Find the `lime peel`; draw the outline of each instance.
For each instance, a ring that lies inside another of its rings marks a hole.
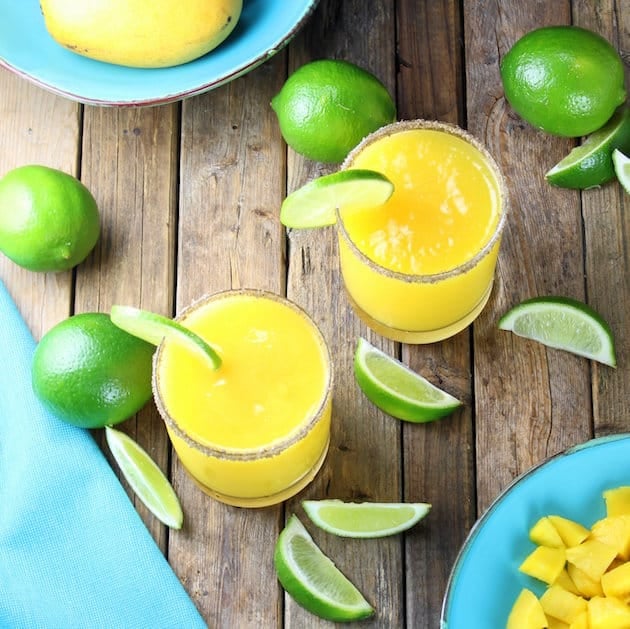
[[[336,222],[336,210],[343,211],[351,207],[370,208],[382,205],[390,198],[394,190],[394,185],[386,176],[376,171],[364,169],[348,169],[314,179],[287,196],[281,206],[280,219],[282,224],[290,228],[313,228],[331,225]]]
[[[274,555],[274,563],[279,581],[287,593],[301,606],[321,618],[338,622],[344,622],[366,618],[374,614],[374,610],[360,592],[322,551],[315,543],[306,529],[296,515],[292,515],[277,540]]]
[[[222,361],[218,353],[202,338],[194,332],[172,319],[155,313],[129,306],[113,305],[110,314],[113,323],[125,331],[154,345],[158,345],[166,338],[182,343],[191,350],[201,353],[211,364],[214,369],[218,369],[221,365]]]
[[[619,181],[626,192],[630,195],[630,157],[625,154],[619,149],[614,149],[612,157],[616,176]]]
[[[306,500],[302,502],[302,506],[309,517],[318,527],[332,534],[344,537],[357,538],[373,538],[394,535],[407,530],[414,526],[429,513],[432,505],[425,503],[388,503],[366,502],[359,503],[349,502],[333,499],[325,500]]]
[[[354,359],[354,371],[357,382],[364,393],[377,407],[396,418],[413,422],[426,422],[441,418],[455,410],[462,405],[461,401],[436,386],[401,362],[389,356],[384,352],[370,344],[365,338],[359,338]]]
[[[504,314],[498,322],[499,329],[511,331],[519,336],[537,341],[551,348],[564,350],[602,363],[612,367],[616,367],[616,358],[612,331],[608,324],[600,315],[587,305],[572,298],[549,296],[529,299],[522,302]]]
[[[183,514],[180,503],[170,483],[159,467],[151,458],[147,452],[126,434],[107,425],[105,429],[107,443],[114,458],[126,480],[134,492],[147,508],[163,523],[171,528],[180,529],[183,523]]]

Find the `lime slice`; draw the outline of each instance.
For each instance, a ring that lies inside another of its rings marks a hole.
[[[617,178],[626,192],[630,194],[630,158],[617,148],[613,152],[613,162]]]
[[[428,514],[432,505],[425,503],[380,503],[370,502],[356,503],[330,499],[331,500],[306,500],[302,502],[302,506],[309,517],[317,526],[328,532],[342,537],[361,538],[370,538],[383,537],[399,533],[412,527]]]
[[[583,303],[573,299],[562,297],[540,297],[527,300],[516,306],[503,315],[499,321],[498,327],[503,330],[509,330],[520,336],[537,341],[552,348],[564,350],[615,367],[616,361],[613,337],[610,327],[596,312]]]
[[[219,368],[222,362],[220,357],[214,349],[202,338],[192,331],[174,320],[155,313],[128,306],[113,305],[110,314],[113,323],[127,332],[152,344],[159,345],[165,337],[184,344],[193,351],[200,352],[205,358],[210,360],[211,365],[215,369]]]
[[[290,228],[316,228],[334,224],[336,220],[336,210],[342,210],[354,206],[365,208],[376,207],[386,202],[393,193],[394,186],[390,180],[382,174],[375,171],[359,169],[341,171],[315,179],[288,195],[281,206],[280,219],[283,225]]]
[[[346,578],[329,558],[321,551],[297,517],[293,514],[277,540],[274,555],[274,562],[278,578],[283,587],[296,602],[315,615],[331,621],[342,622],[362,619],[371,616],[374,610],[355,586]]]
[[[545,175],[548,182],[559,187],[578,189],[585,189],[597,186],[614,179],[615,173],[612,156],[614,150],[618,148],[630,151],[630,108],[622,106],[604,126],[587,137],[584,143],[574,149]]]
[[[111,452],[127,482],[138,497],[153,514],[162,522],[171,528],[180,529],[183,522],[183,513],[178,499],[171,485],[158,466],[150,457],[147,452],[126,434],[110,427],[105,426],[106,439]]]
[[[368,399],[385,412],[399,419],[414,422],[428,422],[442,417],[452,412],[462,404],[459,400],[437,387],[402,363],[376,348],[363,338],[359,338],[354,359],[354,369],[356,380]]]

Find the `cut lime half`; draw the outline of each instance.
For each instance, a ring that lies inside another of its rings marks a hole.
[[[613,162],[617,178],[627,193],[630,194],[630,158],[618,149],[613,150]]]
[[[366,618],[372,615],[374,610],[360,592],[322,551],[315,543],[296,515],[292,515],[277,540],[274,555],[274,562],[278,578],[286,592],[299,604],[310,612],[322,618],[337,622],[346,622]]]
[[[163,523],[171,528],[180,529],[183,522],[183,514],[180,503],[171,485],[159,467],[151,458],[147,452],[125,433],[107,426],[105,426],[106,440],[110,450],[124,477],[134,492],[149,510]]]
[[[364,393],[374,404],[387,413],[399,419],[414,422],[428,422],[442,417],[452,412],[462,404],[459,400],[437,387],[402,363],[386,354],[372,345],[365,338],[359,338],[354,359],[354,371],[357,382]]]
[[[549,183],[561,187],[579,189],[586,189],[603,184],[615,178],[615,170],[613,162],[613,151],[619,148],[630,151],[630,108],[623,105],[604,126],[587,137],[583,144],[575,148],[562,160],[546,173],[546,178]]]
[[[498,327],[503,330],[509,330],[520,336],[537,341],[551,348],[560,349],[615,367],[616,361],[613,334],[608,324],[598,313],[582,302],[569,298],[552,296],[535,298],[524,301],[504,314],[499,321]]]
[[[394,185],[386,176],[373,170],[352,169],[341,171],[315,179],[288,195],[281,206],[280,219],[283,225],[290,228],[316,228],[334,224],[336,220],[336,210],[342,211],[353,206],[363,208],[376,207],[385,203],[393,193]]]
[[[329,499],[327,500],[306,500],[302,502],[302,506],[309,517],[316,525],[329,533],[344,537],[357,538],[372,538],[390,536],[407,530],[416,524],[427,515],[432,505],[425,503],[387,503],[365,502],[360,503],[346,502],[339,500]]]
[[[191,330],[172,319],[155,313],[129,306],[113,305],[110,314],[113,323],[125,331],[154,345],[159,345],[165,337],[184,344],[193,351],[201,353],[211,364],[214,369],[219,368],[222,361],[217,352],[202,338]]]

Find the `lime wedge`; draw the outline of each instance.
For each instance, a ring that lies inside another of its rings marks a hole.
[[[546,178],[549,183],[560,187],[578,189],[585,189],[597,186],[614,179],[615,173],[612,156],[614,150],[618,148],[630,151],[630,107],[622,106],[603,127],[587,137],[583,144],[575,148],[562,160],[546,173]]]
[[[504,314],[499,321],[498,327],[503,330],[509,330],[520,336],[537,341],[551,348],[560,349],[615,367],[616,361],[613,337],[611,329],[601,316],[585,304],[573,299],[562,297],[540,297],[524,301]]]
[[[214,369],[219,368],[222,361],[217,352],[202,338],[191,330],[174,320],[155,313],[128,306],[113,305],[110,314],[113,323],[125,331],[154,345],[159,345],[165,337],[181,343],[195,352],[200,352],[211,364]]]
[[[171,485],[158,466],[150,457],[147,452],[126,434],[110,427],[105,426],[106,440],[111,452],[127,482],[138,497],[153,514],[163,523],[171,528],[180,529],[183,522],[183,513],[178,499]]]
[[[626,192],[630,194],[630,158],[617,148],[613,152],[613,162],[617,178]]]
[[[359,338],[354,359],[354,370],[356,379],[363,392],[374,404],[387,413],[399,419],[414,422],[428,422],[442,417],[452,412],[462,404],[459,400],[437,387],[402,363],[376,348],[363,338]]]
[[[341,171],[315,179],[288,195],[281,206],[280,219],[283,225],[290,228],[316,228],[334,224],[336,220],[336,210],[342,211],[353,206],[364,208],[376,207],[386,202],[393,193],[394,187],[391,181],[382,174],[371,170],[352,169]]]
[[[425,503],[385,503],[365,502],[361,503],[345,502],[338,500],[330,499],[328,500],[306,500],[302,502],[302,506],[309,517],[317,526],[328,532],[342,537],[361,538],[370,538],[383,537],[399,533],[412,527],[428,514],[432,505]]]
[[[374,610],[359,591],[340,571],[335,565],[318,547],[300,521],[297,516],[292,514],[277,541],[274,554],[274,562],[278,578],[284,589],[296,602],[315,615],[331,621],[344,622],[366,618],[372,615]]]

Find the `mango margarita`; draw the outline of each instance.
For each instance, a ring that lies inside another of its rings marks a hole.
[[[295,494],[313,479],[324,460],[329,442],[333,375],[329,353],[321,333],[304,312],[286,299],[261,291],[239,290],[219,293],[194,304],[177,319],[201,336],[217,350],[223,362],[216,370],[181,344],[165,341],[156,352],[154,363],[154,390],[157,404],[175,449],[184,467],[206,492],[221,501],[240,506],[263,506],[279,502]]]
[[[384,127],[367,138],[350,153],[342,167],[369,169],[383,173],[395,184],[394,194],[385,204],[374,208],[348,207],[338,218],[340,265],[348,295],[359,316],[371,327],[384,336],[408,343],[422,343],[438,341],[459,332],[474,320],[489,298],[506,210],[506,191],[498,166],[479,142],[456,126],[419,120],[394,123]]]

